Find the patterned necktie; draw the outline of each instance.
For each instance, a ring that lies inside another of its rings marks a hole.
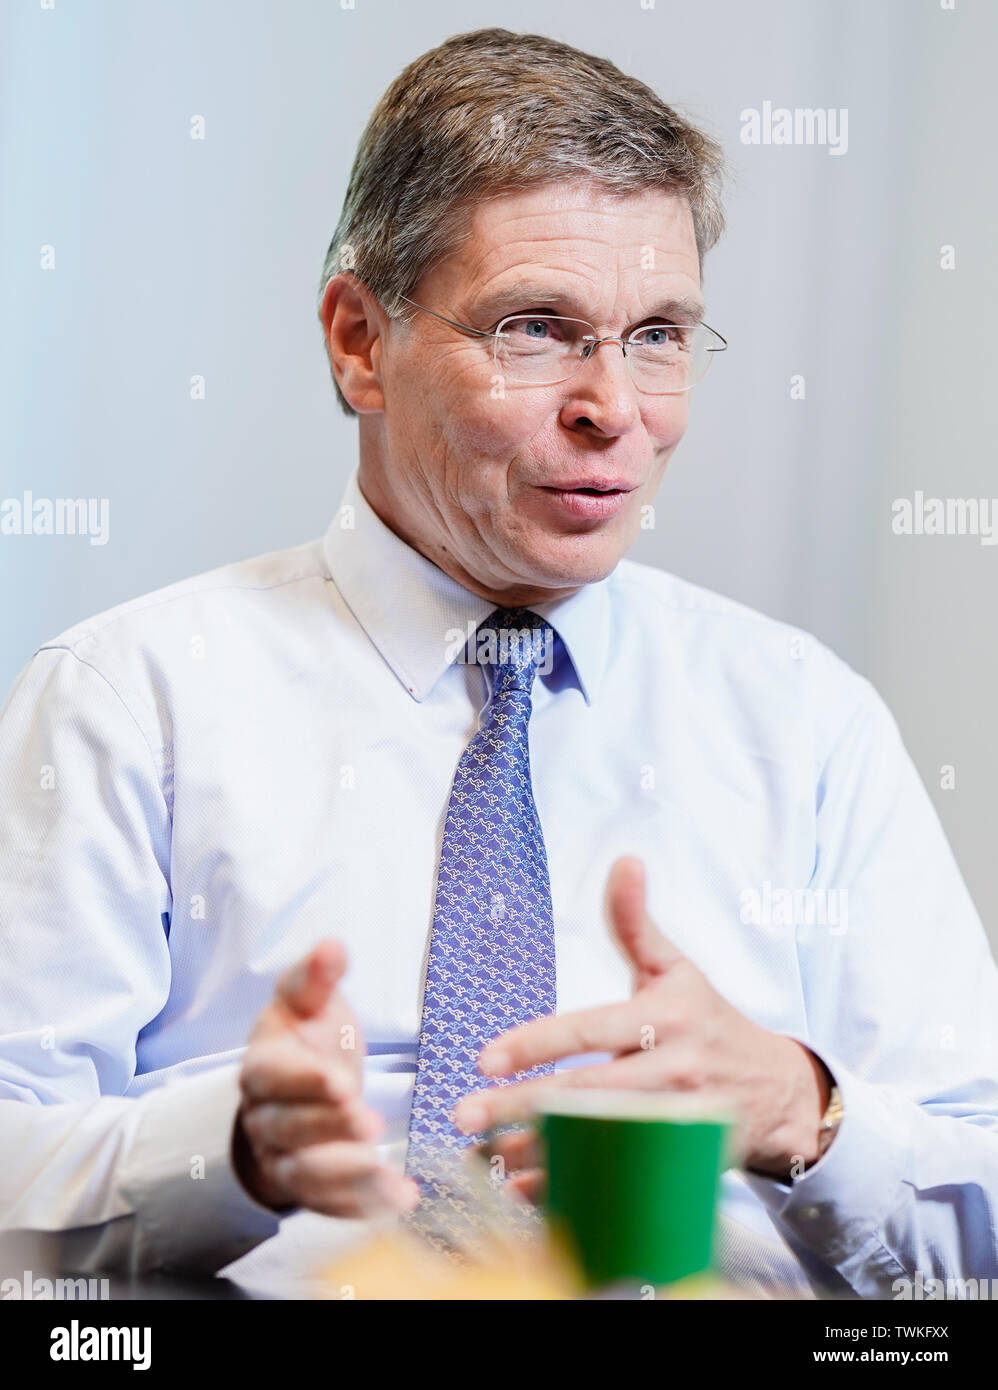
[[[556,1011],[555,942],[546,850],[532,791],[528,739],[532,687],[539,663],[552,652],[553,632],[536,613],[521,609],[497,609],[477,631],[477,660],[492,667],[492,694],[483,721],[458,762],[446,815],[425,984],[416,1075],[410,1119],[406,1172],[418,1180],[423,1196],[410,1222],[439,1249],[454,1251],[463,1224],[469,1221],[467,1194],[457,1177],[460,1152],[475,1141],[455,1128],[451,1115],[459,1098],[492,1083],[477,1069],[478,1054],[488,1042],[515,1026]],[[553,1072],[552,1062],[518,1075],[516,1081]]]

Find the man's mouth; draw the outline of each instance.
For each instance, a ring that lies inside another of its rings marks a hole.
[[[584,495],[593,496],[602,496],[614,494],[623,490],[614,488],[607,488],[603,489],[588,487],[573,488],[564,490],[571,491]]]
[[[582,481],[566,480],[562,483],[541,485],[538,490],[548,495],[563,515],[584,521],[596,521],[605,520],[616,514],[625,503],[627,495],[636,489],[634,485],[623,479],[611,478],[590,478]]]
[[[592,478],[581,482],[573,480],[544,485],[544,490],[559,493],[571,492],[591,496],[603,496],[634,491],[634,485],[623,479]]]

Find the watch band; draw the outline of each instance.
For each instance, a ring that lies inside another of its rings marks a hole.
[[[832,1085],[828,1105],[820,1122],[818,1142],[818,1153],[820,1157],[824,1154],[830,1145],[840,1125],[843,1114],[843,1105],[840,1091],[836,1085]]]

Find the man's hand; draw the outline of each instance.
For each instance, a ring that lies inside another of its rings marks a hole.
[[[633,995],[628,1002],[538,1020],[507,1032],[483,1049],[478,1064],[486,1076],[506,1076],[548,1061],[592,1052],[615,1053],[613,1060],[465,1096],[455,1109],[455,1121],[466,1134],[529,1117],[535,1093],[554,1087],[599,1087],[699,1093],[729,1100],[739,1117],[735,1139],[741,1166],[763,1174],[787,1178],[795,1161],[805,1167],[818,1159],[819,1124],[829,1101],[830,1079],[822,1063],[801,1044],[754,1024],[716,992],[701,971],[662,934],[646,912],[644,871],[640,860],[625,857],[614,864],[608,880],[606,908],[610,927],[634,969]],[[505,1139],[491,1146],[506,1157],[508,1169],[527,1166],[519,1159],[530,1152],[529,1141]],[[526,1194],[536,1190],[536,1174],[527,1171],[517,1183]]]
[[[356,1020],[339,986],[346,969],[346,952],[340,943],[326,939],[278,980],[272,1001],[261,1011],[251,1033],[239,1078],[243,1099],[233,1131],[232,1160],[239,1179],[256,1200],[279,1211],[299,1206],[334,1216],[359,1217],[414,1207],[419,1195],[415,1184],[381,1162],[373,1142],[383,1128],[382,1118],[362,1101],[364,1046]]]

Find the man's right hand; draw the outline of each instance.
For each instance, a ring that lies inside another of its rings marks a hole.
[[[346,953],[341,943],[327,938],[278,980],[272,1001],[261,1011],[251,1032],[240,1075],[242,1097],[233,1132],[232,1161],[240,1181],[254,1199],[278,1211],[301,1207],[338,1217],[362,1217],[413,1208],[419,1197],[417,1185],[381,1161],[373,1142],[383,1130],[383,1119],[363,1102],[362,1089],[365,1048],[356,1019],[339,986],[346,969]]]

